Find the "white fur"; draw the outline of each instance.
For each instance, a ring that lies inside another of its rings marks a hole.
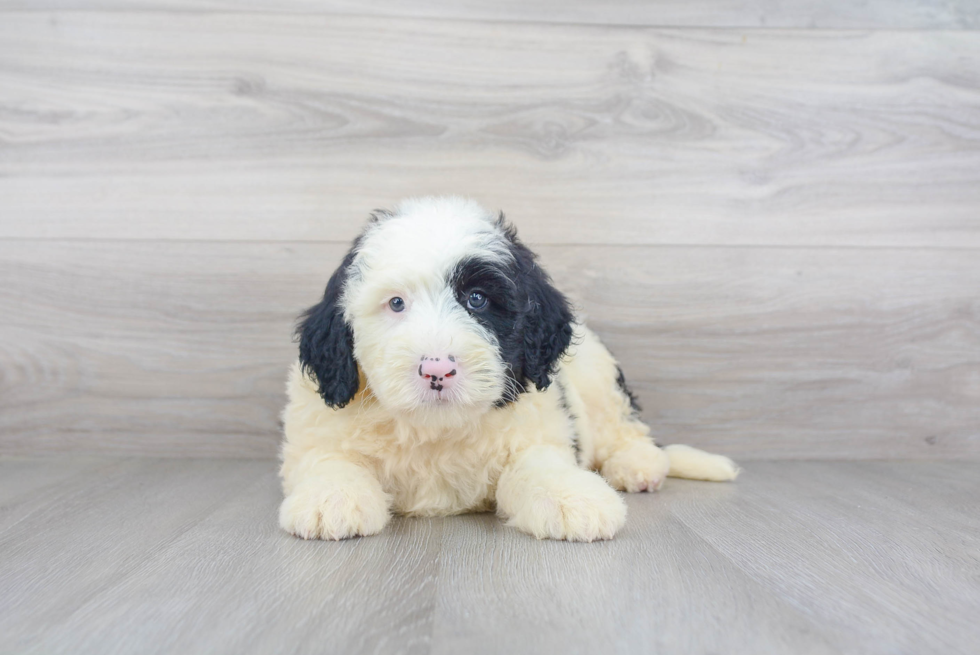
[[[507,518],[509,524],[538,538],[565,539],[575,541],[592,541],[598,539],[610,539],[626,521],[626,507],[621,497],[597,474],[579,468],[569,450],[547,446],[536,446],[522,450],[504,471],[500,478],[496,496],[498,511]]]
[[[589,329],[576,324],[574,345],[563,359],[554,383],[543,392],[531,388],[503,407],[493,406],[505,390],[505,371],[494,336],[478,324],[458,302],[445,280],[460,258],[474,254],[498,262],[510,257],[494,217],[471,201],[455,198],[407,200],[391,216],[366,229],[343,296],[344,316],[354,332],[354,352],[361,374],[360,391],[344,409],[330,409],[317,393],[317,385],[296,363],[288,376],[281,472],[285,496],[279,522],[286,531],[304,538],[338,539],[380,532],[392,513],[431,516],[495,509],[511,525],[536,537],[585,541],[611,538],[626,520],[626,505],[614,489],[629,492],[659,489],[667,475],[716,480],[733,480],[738,470],[729,459],[685,447],[657,448],[616,383],[617,363]],[[437,398],[419,386],[415,367],[426,352],[453,352],[460,361],[460,377],[446,395]],[[392,313],[387,302],[396,295],[408,305],[403,313]],[[577,435],[577,458],[572,439]]]
[[[403,201],[394,217],[369,226],[353,264],[355,271],[344,293],[345,317],[355,332],[355,357],[371,385],[374,395],[388,408],[398,413],[401,420],[422,428],[422,435],[428,434],[426,428],[456,427],[469,421],[474,413],[488,410],[503,392],[504,369],[497,352],[495,340],[460,306],[445,280],[454,265],[467,255],[478,255],[490,261],[510,257],[491,215],[471,201],[456,198]],[[450,350],[465,359],[466,368],[445,403],[435,404],[418,392],[414,371],[421,354]],[[405,299],[407,310],[399,315],[387,310],[387,302],[395,296]]]
[[[740,472],[739,467],[730,459],[720,455],[712,454],[684,445],[677,444],[668,446],[664,449],[669,457],[670,467],[668,476],[708,481],[730,481],[736,479]]]

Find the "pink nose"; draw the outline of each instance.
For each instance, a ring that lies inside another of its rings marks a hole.
[[[430,389],[440,391],[449,386],[451,386],[457,374],[456,360],[453,355],[440,355],[435,357],[425,356],[422,357],[418,370],[418,375],[428,383]]]

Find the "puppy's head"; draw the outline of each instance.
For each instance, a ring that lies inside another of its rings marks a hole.
[[[361,373],[377,399],[391,411],[419,423],[446,426],[463,423],[477,413],[512,402],[531,384],[542,390],[549,385],[558,360],[570,344],[573,317],[566,299],[555,289],[530,250],[519,241],[513,228],[475,203],[457,198],[426,198],[403,202],[394,212],[377,212],[329,281],[322,302],[306,311],[298,328],[301,364],[317,383],[323,400],[332,407],[343,407],[353,399],[362,384]]]

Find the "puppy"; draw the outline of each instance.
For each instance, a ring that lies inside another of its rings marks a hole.
[[[393,512],[413,516],[439,516],[494,509],[508,524],[535,537],[583,541],[611,538],[625,524],[626,506],[618,492],[657,491],[667,475],[715,481],[733,480],[739,471],[731,460],[683,446],[656,447],[616,362],[594,334],[577,321],[570,306],[502,215],[494,216],[474,202],[458,198],[425,198],[405,201],[394,211],[377,211],[328,282],[322,301],[305,312],[298,327],[299,359],[289,374],[281,473],[285,497],[278,516],[283,529],[302,538],[341,539],[381,532]]]

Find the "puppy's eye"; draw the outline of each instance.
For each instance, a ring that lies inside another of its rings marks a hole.
[[[468,308],[474,311],[480,311],[486,308],[488,301],[487,297],[482,293],[478,291],[474,291],[469,294],[467,301],[467,308]]]
[[[398,313],[404,311],[406,306],[404,300],[400,297],[393,297],[388,303],[389,307],[395,312]]]

